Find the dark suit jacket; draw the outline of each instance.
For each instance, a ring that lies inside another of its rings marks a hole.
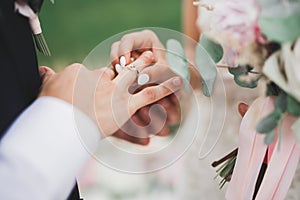
[[[26,17],[20,15],[14,11],[14,0],[0,0],[0,139],[4,134],[7,129],[20,113],[34,101],[38,94],[41,83],[38,71],[38,67],[35,49],[28,20]],[[69,198],[79,200],[79,193],[76,185]]]

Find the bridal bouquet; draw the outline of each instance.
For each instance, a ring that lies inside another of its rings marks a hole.
[[[261,185],[261,192],[257,195],[257,199],[264,199],[283,198],[290,184],[300,157],[299,145],[300,141],[300,0],[201,0],[193,3],[201,7],[200,16],[200,23],[202,34],[196,53],[196,64],[200,69],[204,94],[209,96],[213,89],[216,73],[215,66],[220,65],[227,66],[229,71],[233,76],[235,81],[240,87],[255,88],[259,84],[264,84],[266,89],[265,95],[268,96],[256,101],[250,108],[243,120],[241,126],[239,147],[238,154],[236,151],[218,171],[219,175],[223,178],[220,184],[221,188],[226,182],[231,180],[227,193],[227,199],[252,199],[255,186],[262,162],[267,157],[268,168]],[[206,51],[209,58],[215,63],[203,65],[203,61],[197,61],[203,59],[202,51]],[[242,188],[238,193],[236,187]],[[271,179],[273,175],[274,182],[270,183]],[[283,163],[281,168],[279,162]]]
[[[205,8],[202,20],[200,23],[205,36],[217,43],[221,44],[225,52],[223,62],[229,66],[229,72],[234,75],[235,82],[242,87],[255,88],[260,80],[264,80],[267,85],[266,96],[272,95],[275,96],[275,108],[273,112],[261,121],[257,126],[257,131],[266,135],[265,140],[265,144],[270,144],[274,137],[274,130],[280,123],[284,114],[289,114],[298,118],[300,117],[300,0],[247,0],[243,1],[237,0],[217,0],[208,2],[202,1],[196,3]],[[293,128],[300,144],[300,119],[294,123]]]

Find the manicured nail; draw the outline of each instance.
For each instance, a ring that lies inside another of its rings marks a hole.
[[[138,84],[139,85],[143,85],[149,82],[150,78],[148,74],[140,74],[138,77],[138,82],[137,80]]]
[[[115,67],[117,73],[122,73],[120,72],[124,69],[123,68],[120,64],[116,64]]]
[[[182,83],[182,79],[179,77],[175,77],[175,79],[174,77],[172,81],[175,86],[180,86]]]
[[[121,56],[120,59],[120,65],[123,67],[127,66],[126,65],[126,60],[125,56]]]

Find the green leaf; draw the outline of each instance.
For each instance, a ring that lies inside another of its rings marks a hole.
[[[259,25],[261,29],[265,36],[270,40],[282,43],[293,41],[300,35],[300,7],[299,2],[281,2],[270,4],[270,3],[265,5],[262,13],[259,20]]]
[[[254,79],[249,82],[246,82],[241,80],[241,76],[236,76],[235,75],[234,80],[239,86],[247,88],[256,88],[258,83],[259,79]]]
[[[203,88],[203,92],[205,96],[211,96],[213,89],[215,81],[217,74],[216,65],[214,61],[210,56],[208,52],[198,43],[196,47],[196,65],[199,70],[201,78]]]
[[[247,65],[239,65],[238,67],[232,68],[234,67],[228,68],[230,73],[234,75],[248,75],[248,74],[253,68],[251,66]]]
[[[287,94],[283,92],[280,92],[278,96],[275,99],[275,105],[276,109],[280,109],[283,114],[286,111],[287,107]]]
[[[294,123],[291,128],[292,128],[293,131],[296,137],[297,145],[300,146],[300,119],[297,119],[295,123],[294,121]]]
[[[275,83],[271,82],[272,83],[267,84],[267,89],[266,96],[278,96],[281,90],[280,89]]]
[[[223,55],[223,49],[221,45],[209,39],[203,34],[202,34],[200,38],[200,43],[202,46],[209,54],[214,61],[216,63],[217,63],[222,59]]]
[[[274,131],[267,133],[264,139],[264,143],[267,145],[270,145],[274,140],[275,136]]]
[[[275,129],[280,121],[282,116],[282,114],[280,110],[277,109],[275,110],[260,121],[257,126],[256,129],[258,133],[266,134],[269,133]]]
[[[186,86],[186,89],[189,88],[190,73],[188,67],[185,53],[183,48],[179,41],[178,41],[174,39],[169,39],[167,42],[166,47],[167,45],[166,59],[172,71],[183,78],[184,81]]]
[[[228,68],[229,72],[233,75],[234,75],[234,80],[239,86],[249,88],[253,88],[257,87],[258,81],[260,79],[254,79],[249,82],[247,81],[248,82],[241,80],[242,75],[243,76],[247,76],[249,73],[253,68],[251,66],[247,65],[241,65],[235,68]]]
[[[296,117],[300,117],[300,103],[298,102],[297,101],[297,100],[290,96],[287,96],[287,110],[292,116]]]

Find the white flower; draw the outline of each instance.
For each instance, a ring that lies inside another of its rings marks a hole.
[[[294,43],[290,43],[283,45],[282,50],[272,55],[265,63],[263,69],[263,73],[272,81],[276,84],[283,90],[287,93],[295,98],[300,103],[300,37]]]

